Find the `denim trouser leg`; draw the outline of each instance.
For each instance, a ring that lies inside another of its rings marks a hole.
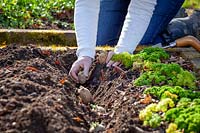
[[[147,30],[144,35],[142,40],[141,40],[140,44],[145,45],[160,43],[161,42],[162,44],[163,40],[161,36],[161,35],[167,27],[167,26],[171,20],[172,20],[179,10],[184,2],[184,0],[157,0],[157,4],[153,13],[153,15],[151,19],[150,23]]]
[[[127,12],[128,7],[130,2],[130,0],[100,0],[100,8],[99,19],[97,37],[97,45],[112,45],[110,46],[116,45],[119,39],[119,38]]]
[[[110,45],[112,46],[117,44],[121,31],[127,12],[128,6],[130,2],[130,0],[101,0],[99,18],[98,28],[97,37],[97,45]],[[157,0],[157,4],[153,13],[153,15],[150,22],[146,32],[141,41],[140,44],[146,45],[150,44],[154,44],[162,41],[160,37],[160,34],[164,31],[168,24],[171,20],[176,14],[180,8],[184,1],[185,0]],[[138,30],[136,29],[131,29],[134,30]]]

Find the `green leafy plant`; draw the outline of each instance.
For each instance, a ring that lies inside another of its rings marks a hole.
[[[169,98],[164,98],[166,99],[163,99],[157,104],[156,111],[165,112],[169,109],[167,108],[171,108],[175,106],[174,101],[173,100]]]
[[[186,90],[183,88],[179,86],[171,87],[173,86],[165,86],[157,87],[159,86],[154,86],[149,88],[148,88],[143,92],[146,94],[150,94],[158,98],[159,99],[170,98],[174,100],[175,101],[177,101],[182,98],[188,98],[193,99],[200,98],[200,92],[197,91],[197,92],[190,90]]]
[[[199,133],[200,131],[200,126],[199,128],[200,122],[200,99],[194,99],[192,102],[191,99],[185,98],[184,98],[180,100],[176,108],[173,108],[167,111],[164,117],[165,120],[173,123],[176,124],[179,130],[184,130],[185,133],[191,133],[191,132],[195,133]],[[166,130],[170,130],[171,127],[168,127],[170,128]]]
[[[154,103],[149,105],[143,110],[140,111],[139,115],[139,119],[143,121],[143,125],[145,126],[149,126],[153,128],[155,128],[161,125],[162,117],[157,113],[161,112],[165,112],[170,108],[174,107],[175,106],[174,101],[169,98],[168,98],[161,100],[158,104]]]
[[[140,52],[139,54],[143,60],[149,61],[152,62],[161,62],[159,61],[163,59],[167,59],[169,58],[169,54],[163,49],[158,47],[147,47],[149,48],[145,48],[141,51]]]
[[[155,128],[159,126],[160,126],[161,122],[161,118],[156,112],[156,110],[157,104],[151,104],[147,106],[144,110],[140,111],[139,115],[139,119],[143,121],[143,125],[145,126],[149,126]]]
[[[156,105],[154,105],[154,110],[156,111],[160,111],[165,112],[164,115],[163,121],[167,121],[171,123],[166,131],[168,133],[178,133],[183,130],[184,130],[185,133],[189,133],[192,132],[196,133],[200,132],[200,127],[199,129],[200,121],[200,92],[195,92],[191,90],[186,90],[183,88],[179,86],[171,87],[173,86],[163,86],[161,87],[156,86],[149,88],[144,91],[145,94],[149,94],[154,96],[162,100]]]
[[[158,85],[161,83],[167,85],[176,86],[180,86],[187,87],[191,89],[195,89],[196,87],[195,79],[196,81],[196,79],[194,75],[188,71],[187,70],[183,70],[180,65],[174,63],[170,64],[157,63],[153,63],[146,67],[146,72],[145,72],[137,79],[132,83],[137,86],[147,85],[149,86]]]
[[[200,9],[200,1],[198,0],[186,0],[183,5],[183,7],[188,8],[195,8]]]
[[[170,123],[167,129],[166,128],[166,133],[182,133],[182,132],[178,130],[178,126],[174,123]]]
[[[144,109],[140,111],[139,115],[139,119],[143,121],[143,125],[146,126],[151,126],[149,127],[155,128],[161,125],[161,122],[165,122],[166,121],[171,122],[166,130],[167,133],[179,133],[179,132],[184,130],[185,133],[196,133],[200,132],[200,126],[199,128],[200,122],[200,100],[199,98],[195,99],[183,98],[180,99],[176,106],[175,107],[175,103],[172,99],[168,98],[164,98],[158,103],[157,104],[155,103],[149,105]],[[163,116],[161,113],[159,112],[163,112]]]
[[[137,54],[130,54],[127,52],[125,52],[118,54],[113,55],[112,60],[114,61],[118,61],[122,63],[125,67],[130,68],[134,65],[138,65],[139,67],[143,65],[147,62],[161,62],[162,59],[168,59],[169,57],[169,56],[166,52],[166,51],[161,48],[157,48],[150,47],[146,48],[145,48]],[[137,64],[132,64],[135,63]]]

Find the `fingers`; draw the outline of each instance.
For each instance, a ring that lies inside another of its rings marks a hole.
[[[107,65],[105,66],[110,67],[116,62],[110,60],[107,64]]]
[[[121,63],[119,62],[115,62],[111,60],[111,59],[114,54],[114,52],[112,51],[110,51],[107,56],[106,63],[107,63],[107,67],[116,66],[117,66]]]
[[[111,66],[116,66],[120,65],[120,62],[116,62]]]
[[[84,64],[84,71],[83,69],[84,75],[88,77],[89,73],[90,66],[89,66],[86,64]]]
[[[107,67],[111,67],[114,63],[115,62],[111,60],[111,59],[114,54],[113,50],[112,52],[111,50],[108,54],[106,59]]]
[[[120,62],[109,61],[107,65],[107,67],[109,67],[113,66],[114,67],[120,65]]]
[[[70,77],[77,82],[80,81],[78,79],[78,75],[77,75],[80,67],[78,66],[73,65],[69,73]]]
[[[107,56],[106,63],[110,63],[109,62],[114,54],[114,52],[112,51],[110,51]]]
[[[82,67],[84,75],[87,76],[89,75],[89,70],[92,63],[92,58],[88,57],[82,57],[80,58],[76,61],[74,63],[71,68],[70,73],[69,71],[69,76],[78,83],[79,81],[78,74]]]

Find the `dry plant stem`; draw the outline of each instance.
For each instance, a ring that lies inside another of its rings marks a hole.
[[[118,72],[124,74],[126,73],[123,69],[118,66],[113,66],[117,73]]]

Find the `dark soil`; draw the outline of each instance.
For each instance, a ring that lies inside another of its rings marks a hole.
[[[90,104],[84,105],[78,95],[77,90],[80,85],[75,83],[68,77],[68,73],[72,64],[76,59],[75,50],[59,51],[55,52],[48,50],[43,50],[39,49],[34,46],[30,46],[22,48],[16,45],[10,45],[3,49],[0,49],[0,132],[5,132],[9,133],[20,132],[41,133],[50,132],[88,132],[92,122],[98,122],[102,124],[107,132],[132,132],[136,133],[147,132],[164,132],[165,125],[164,125],[157,129],[152,129],[148,127],[143,127],[141,121],[139,121],[138,116],[139,111],[147,105],[140,102],[145,97],[141,94],[146,87],[136,87],[131,84],[132,80],[138,77],[140,73],[137,71],[131,71],[124,68],[106,68],[104,64],[99,64],[96,60],[92,67],[90,79],[83,85],[92,92],[94,100],[92,104],[100,106],[104,108],[106,112],[101,112],[94,110]],[[191,70],[192,68],[189,61],[184,60],[177,54],[171,53],[172,55],[168,62],[175,62],[181,64],[186,69]]]

